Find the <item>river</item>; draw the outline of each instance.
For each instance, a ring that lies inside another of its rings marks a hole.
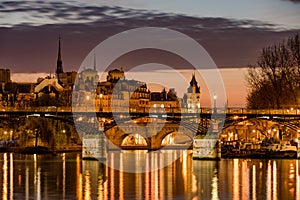
[[[300,199],[300,160],[231,159],[222,159],[218,161],[206,161],[192,160],[191,151],[168,150],[170,155],[181,153],[183,155],[176,161],[162,169],[140,173],[125,172],[108,166],[120,165],[120,161],[115,154],[126,154],[126,152],[110,152],[105,164],[95,161],[89,161],[81,160],[81,154],[71,153],[64,153],[56,155],[24,155],[9,153],[0,153],[0,177],[1,197],[3,199],[80,199],[84,200],[91,199],[185,199]],[[159,152],[156,157],[152,157],[152,163],[159,163],[161,156]],[[137,152],[138,155],[146,152]]]

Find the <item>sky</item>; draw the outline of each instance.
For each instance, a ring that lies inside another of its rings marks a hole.
[[[228,0],[224,1],[210,0],[174,0],[170,1],[164,0],[117,0],[103,1],[99,0],[81,1],[33,1],[0,1],[0,68],[7,68],[11,69],[13,81],[31,81],[38,76],[50,73],[54,74],[57,56],[58,34],[62,39],[62,54],[64,71],[77,71],[85,58],[99,43],[112,36],[126,30],[143,27],[158,27],[167,28],[181,32],[192,38],[202,45],[220,69],[226,89],[229,103],[233,106],[246,106],[247,88],[245,82],[246,66],[254,65],[262,48],[269,45],[280,42],[300,31],[300,0]],[[122,66],[126,72],[135,66],[147,63],[159,63],[167,65],[177,70],[186,70],[194,68],[185,60],[167,52],[147,49],[128,53],[115,60],[107,69],[118,68]],[[203,93],[203,99],[209,99]],[[201,77],[197,77],[200,82]],[[182,93],[183,89],[178,89]]]

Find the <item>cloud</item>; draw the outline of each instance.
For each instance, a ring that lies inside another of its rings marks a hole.
[[[5,27],[0,27],[0,67],[11,67],[13,72],[53,72],[56,64],[58,34],[62,34],[63,63],[65,70],[77,70],[84,58],[98,43],[115,34],[129,29],[149,26],[170,28],[185,33],[203,45],[219,67],[242,67],[255,62],[261,48],[283,39],[300,30],[283,30],[278,25],[254,20],[240,20],[223,18],[197,17],[152,11],[132,9],[115,6],[89,6],[82,4],[67,2],[52,2],[32,1],[23,2],[13,1],[0,3],[0,13],[7,13]],[[147,62],[162,62],[180,69],[190,67],[186,61],[166,52],[148,50],[133,52],[123,56],[114,62],[112,67],[119,66],[127,68]],[[25,15],[27,20],[12,21],[8,20],[10,15],[21,16]],[[162,53],[165,57],[162,61]]]
[[[114,6],[90,6],[67,1],[64,3],[60,2],[28,1],[22,1],[24,2],[16,1],[0,2],[0,12],[12,15],[16,17],[25,15],[28,20],[36,21],[42,19],[39,25],[50,23],[78,23],[84,21],[84,23],[102,21],[113,21],[126,19],[130,19],[143,22],[146,20],[157,20],[161,23],[169,24],[179,19],[177,26],[186,26],[187,24],[191,24],[198,28],[202,26],[205,28],[214,28],[221,25],[221,26],[226,28],[240,26],[256,26],[254,27],[262,26],[272,28],[276,28],[276,25],[252,20],[239,20],[219,18],[200,18],[174,14],[170,13],[160,13],[153,11],[139,9],[139,10]],[[20,24],[22,24],[23,20],[20,20]],[[15,26],[19,24],[11,24]]]
[[[283,0],[285,1],[289,1],[295,3],[300,3],[300,0]]]

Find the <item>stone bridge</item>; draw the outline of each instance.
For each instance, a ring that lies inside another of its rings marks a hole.
[[[212,121],[216,121],[218,133],[222,132],[220,137],[227,137],[233,139],[239,139],[239,137],[253,138],[261,135],[268,136],[279,135],[276,137],[281,137],[285,134],[289,134],[291,138],[298,138],[298,132],[300,135],[300,109],[264,110],[255,110],[232,108],[227,108],[226,110],[210,109],[200,109],[198,113],[173,112],[133,113],[115,113],[95,112],[81,110],[73,111],[69,108],[53,108],[46,107],[44,108],[22,110],[10,109],[0,109],[0,118],[4,119],[20,117],[43,117],[50,118],[74,125],[73,117],[77,121],[76,124],[81,123],[85,125],[79,127],[78,131],[89,134],[105,134],[110,141],[118,147],[128,147],[125,143],[129,137],[138,137],[145,142],[142,144],[133,144],[134,147],[140,145],[144,148],[151,149],[158,149],[166,145],[163,140],[167,138],[174,140],[177,136],[181,138],[176,141],[178,145],[185,145],[197,134],[205,133],[212,128]],[[114,116],[122,116],[122,120],[116,121]],[[232,137],[231,134],[239,136]]]
[[[192,138],[196,135],[196,131],[190,127],[181,125],[180,123],[176,123],[168,121],[164,122],[153,122],[146,125],[133,122],[129,122],[113,126],[106,130],[105,129],[105,134],[109,140],[115,145],[119,147],[125,148],[131,145],[125,143],[127,138],[131,136],[137,138],[141,137],[141,140],[146,141],[143,143],[132,144],[132,146],[138,146],[141,148],[151,149],[152,150],[159,149],[166,146],[181,147],[188,148],[192,143]],[[169,139],[173,141],[164,143],[163,144],[163,140],[169,136],[173,136]]]

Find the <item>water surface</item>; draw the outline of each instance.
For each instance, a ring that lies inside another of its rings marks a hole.
[[[223,159],[219,161],[192,161],[191,156],[191,151],[184,151],[182,157],[169,166],[151,172],[139,173],[130,173],[114,169],[106,166],[116,166],[121,167],[131,163],[121,162],[119,157],[127,153],[110,152],[106,161],[111,163],[105,165],[97,161],[83,161],[80,154],[60,154],[56,156],[50,155],[24,155],[8,153],[0,153],[0,190],[2,199],[80,199],[84,200],[91,199],[185,199],[300,199],[300,165],[299,160],[277,160]],[[160,163],[162,159],[170,159],[157,152],[157,156],[149,158],[149,169]],[[169,150],[170,158],[181,152]],[[141,155],[146,152],[136,152]]]

